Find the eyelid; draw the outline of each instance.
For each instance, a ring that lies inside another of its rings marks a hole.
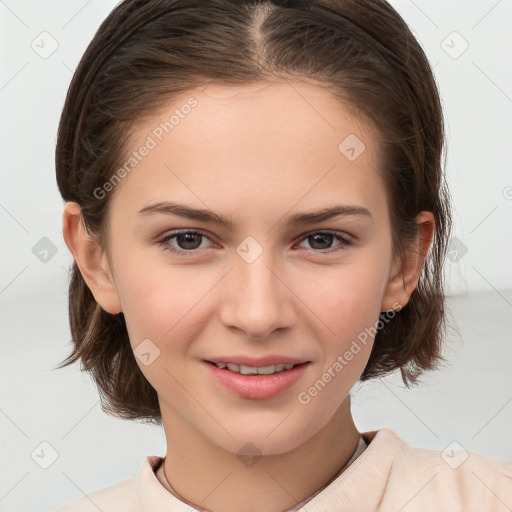
[[[301,241],[310,236],[319,233],[323,234],[327,234],[342,238],[348,242],[355,242],[355,237],[344,231],[339,230],[327,229],[316,229],[312,230],[308,230],[296,237],[296,241]]]
[[[169,241],[177,236],[181,234],[188,233],[197,234],[202,236],[215,243],[212,236],[207,232],[201,229],[197,228],[182,228],[180,229],[173,230],[165,234],[157,239],[157,243],[162,247]],[[187,251],[173,248],[175,252],[180,252],[192,255],[204,249],[196,249]]]
[[[331,235],[341,243],[331,248],[323,250],[311,248],[302,248],[310,253],[321,255],[326,254],[335,253],[343,250],[347,250],[350,246],[355,245],[355,239],[349,234],[342,231],[323,229],[317,229],[304,232],[296,238],[295,245],[304,241],[310,236],[317,234],[322,234]],[[170,240],[183,233],[190,233],[200,235],[215,243],[209,233],[199,228],[180,228],[172,231],[164,235],[157,240],[158,246],[172,254],[187,256],[194,256],[202,251],[212,249],[210,247],[199,249],[185,250],[176,248],[169,246],[165,246]]]
[[[293,245],[299,244],[304,241],[310,236],[317,234],[330,235],[340,243],[332,247],[324,250],[311,248],[301,248],[310,254],[317,255],[327,255],[344,251],[355,245],[354,237],[342,231],[323,229],[314,230],[306,232],[299,237],[297,242]]]

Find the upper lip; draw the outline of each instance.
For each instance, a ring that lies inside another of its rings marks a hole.
[[[265,367],[280,364],[292,364],[296,365],[306,363],[311,361],[279,355],[271,355],[257,358],[239,355],[241,356],[229,355],[231,356],[222,356],[205,359],[205,361],[213,363],[229,363],[252,367]]]

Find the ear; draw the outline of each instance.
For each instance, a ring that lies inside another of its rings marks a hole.
[[[381,311],[399,310],[397,303],[402,308],[408,303],[410,296],[416,288],[423,268],[424,262],[431,244],[434,231],[435,221],[433,214],[427,211],[421,211],[416,218],[417,230],[417,236],[414,245],[406,254],[405,261],[394,263],[390,273],[390,278],[386,287],[381,307]]]
[[[63,216],[63,234],[65,242],[73,256],[87,285],[91,291],[97,303],[108,313],[115,314],[121,312],[122,308],[106,253],[102,249],[97,240],[86,232],[81,213],[81,207],[75,202],[67,202],[64,207]]]

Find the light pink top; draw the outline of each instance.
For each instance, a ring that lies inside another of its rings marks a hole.
[[[439,511],[462,512],[510,512],[512,508],[512,464],[473,452],[458,450],[444,452],[413,447],[409,445],[388,428],[383,428],[377,431],[361,433],[369,445],[348,467],[323,489],[305,501],[302,510],[306,512],[410,512]],[[162,461],[162,456],[149,456],[144,459],[136,476],[85,496],[61,508],[56,512],[162,512],[194,512],[194,508],[177,498],[164,487],[155,473]]]

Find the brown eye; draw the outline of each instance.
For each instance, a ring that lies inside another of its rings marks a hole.
[[[191,230],[182,230],[171,233],[163,238],[158,243],[160,247],[169,252],[181,255],[193,255],[200,251],[198,249],[205,249],[209,247],[201,247],[203,240],[210,240],[205,234],[199,231]]]
[[[333,252],[328,249],[338,250],[342,250],[352,243],[349,239],[345,238],[338,233],[324,232],[318,232],[307,235],[303,240],[304,243],[306,240],[312,250],[322,252]]]
[[[328,249],[331,247],[334,240],[334,235],[322,233],[311,235],[307,238],[312,248],[317,249]]]
[[[175,236],[176,242],[180,249],[192,250],[196,249],[201,245],[201,241],[202,235],[195,233],[188,232],[186,233],[182,233]]]

